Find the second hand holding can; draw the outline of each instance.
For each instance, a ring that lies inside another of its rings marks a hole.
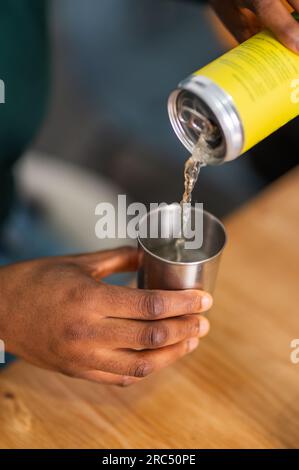
[[[188,150],[192,153],[203,131],[208,133],[208,142],[211,151],[207,153],[207,159],[205,163],[213,165],[233,160],[294,118],[299,115],[299,56],[285,47],[268,31],[262,31],[201,69],[180,83],[177,89],[169,96],[168,109],[171,122],[177,135]],[[298,15],[293,16],[299,20]]]

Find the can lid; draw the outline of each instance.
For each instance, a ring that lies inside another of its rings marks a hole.
[[[192,153],[194,148],[197,143],[202,132],[206,133],[209,151],[207,154],[207,159],[205,163],[214,165],[231,160],[239,156],[242,150],[244,138],[242,124],[231,98],[217,85],[209,79],[205,77],[197,75],[193,75],[180,84],[178,88],[170,95],[168,103],[168,110],[171,123],[178,137],[188,150]]]

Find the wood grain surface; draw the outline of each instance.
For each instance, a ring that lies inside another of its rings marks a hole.
[[[20,360],[0,373],[0,448],[266,448],[299,446],[299,365],[291,364],[291,339],[299,338],[299,217],[298,210],[299,188],[299,170],[295,169],[226,221],[230,241],[223,256],[213,308],[209,315],[212,326],[210,336],[202,341],[197,351],[182,360],[175,365],[148,378],[138,385],[123,389],[92,384],[36,368]]]

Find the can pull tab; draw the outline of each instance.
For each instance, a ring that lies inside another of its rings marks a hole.
[[[181,108],[179,110],[179,119],[181,123],[193,130],[198,132],[199,134],[203,132],[207,133],[211,132],[212,125],[209,119],[202,113],[197,109],[196,104],[196,100],[184,99],[181,104]]]
[[[211,146],[219,140],[220,133],[218,128],[207,116],[203,114],[199,108],[198,101],[195,97],[192,101],[189,97],[182,100],[181,105],[179,109],[178,117],[183,126],[188,128],[197,139],[198,140],[202,134],[205,134],[206,139]]]

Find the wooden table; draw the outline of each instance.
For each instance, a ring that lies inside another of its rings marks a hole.
[[[290,362],[290,340],[299,337],[299,218],[298,209],[299,187],[299,170],[297,169],[276,183],[260,196],[227,220],[229,240],[222,262],[213,309],[210,314],[212,329],[208,338],[202,341],[197,351],[166,370],[158,373],[134,387],[123,389],[92,384],[38,369],[21,361],[16,363],[0,374],[0,447],[22,448],[240,448],[299,447],[299,366]]]

